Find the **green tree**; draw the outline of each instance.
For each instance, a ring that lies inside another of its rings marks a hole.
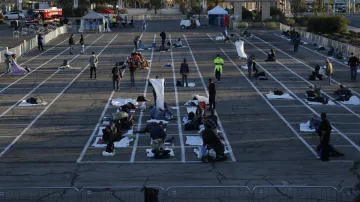
[[[58,0],[57,2],[59,6],[59,7],[64,8],[69,8],[73,7],[73,0]]]
[[[163,4],[162,0],[150,0],[149,3],[150,3],[148,9],[149,10],[150,10],[154,9],[155,13],[156,15],[157,13],[157,11],[162,8],[164,8],[164,2]]]
[[[304,0],[292,0],[291,2],[291,6],[292,14],[293,12],[295,19],[300,14],[301,17],[302,15],[306,10],[306,1]]]

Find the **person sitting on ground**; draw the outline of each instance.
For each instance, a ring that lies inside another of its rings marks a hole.
[[[352,95],[351,90],[347,88],[346,88],[341,84],[339,88],[339,89],[334,92],[335,95],[338,96],[337,100],[342,101],[348,101]]]
[[[138,57],[139,55],[140,61],[140,67],[141,69],[145,69],[149,67],[149,63],[148,62],[145,58],[141,53],[141,52],[137,53]]]
[[[150,115],[151,119],[161,120],[165,120],[168,121],[173,119],[173,115],[171,111],[170,111],[166,106],[163,110],[156,107],[153,107],[150,111]]]
[[[183,45],[181,40],[180,37],[174,45],[173,43],[173,47],[182,47]]]
[[[122,138],[121,132],[118,131],[116,125],[115,126],[115,121],[110,121],[109,125],[104,129],[102,130],[103,134],[102,138],[104,142],[112,143],[115,142],[120,141]]]
[[[276,58],[274,57],[276,57],[274,52],[272,48],[271,48],[269,53],[268,56],[268,58],[264,61],[276,61]]]
[[[202,138],[203,142],[203,146],[206,146],[214,149],[216,153],[216,159],[221,160],[226,160],[226,157],[224,153],[225,151],[225,147],[218,136],[217,135],[212,128],[206,127],[205,128],[201,133]]]
[[[335,58],[338,59],[343,59],[344,58],[343,55],[342,51],[337,48],[335,54]]]
[[[335,51],[334,47],[331,46],[329,52],[328,50],[327,56],[334,56]]]
[[[215,113],[213,109],[212,109],[210,113],[211,113],[211,114],[207,116],[205,121],[205,123],[207,119],[211,119],[215,124],[217,129],[218,125],[218,117],[213,113]]]
[[[225,28],[222,33],[224,37],[224,42],[226,43],[230,41],[230,37],[228,35],[227,29]]]
[[[148,50],[148,47],[141,41],[143,40],[139,40],[138,45],[139,49],[146,50]]]
[[[285,37],[290,37],[291,35],[290,30],[286,30],[288,31],[283,31],[282,35],[287,36]]]
[[[16,59],[16,54],[12,54],[11,57],[11,59],[10,59],[12,62],[13,69],[12,70],[9,74],[19,74],[21,75],[26,74],[30,72],[30,69],[26,67],[27,68],[24,68],[17,64]]]
[[[319,125],[321,120],[319,119],[321,118],[311,116],[309,122],[309,128],[311,129],[315,129],[315,130],[317,129]]]
[[[152,149],[159,149],[163,147],[164,142],[172,142],[173,140],[174,139],[170,136],[167,136],[167,135],[164,130],[163,124],[164,123],[160,121],[161,122],[153,124],[151,125],[150,136],[151,140],[152,138],[152,143],[151,145]]]

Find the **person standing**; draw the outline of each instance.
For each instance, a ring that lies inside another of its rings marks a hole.
[[[104,26],[104,31],[107,32],[108,30],[108,24],[106,20]]]
[[[73,47],[75,43],[74,44],[73,34],[71,34],[71,35],[68,42],[69,42],[70,51],[70,55],[73,55],[73,51],[72,53],[73,50]]]
[[[162,40],[162,46],[165,46],[166,35],[166,31],[165,30],[161,32],[160,35],[160,36]]]
[[[180,69],[180,73],[182,76],[182,86],[184,87],[186,81],[186,87],[188,87],[188,82],[187,77],[189,73],[189,67],[187,63],[186,64],[186,59],[184,59],[182,64],[181,65]]]
[[[331,77],[333,74],[333,66],[331,62],[330,63],[329,59],[326,59],[326,76],[328,77],[329,85],[332,85],[331,81]]]
[[[222,58],[221,59],[219,54],[216,55],[218,56],[214,59],[214,63],[215,67],[214,70],[215,76],[218,82],[220,82],[220,78],[222,73],[223,73],[222,68],[222,64],[223,66],[224,62]]]
[[[299,44],[300,46],[301,41],[299,33],[296,33],[296,36],[294,40],[294,52],[298,52]]]
[[[43,38],[41,34],[39,34],[38,37],[38,49],[44,51],[43,44]]]
[[[216,92],[216,88],[215,84],[212,79],[209,79],[209,83],[208,87],[209,93],[209,102],[210,106],[208,110],[211,111],[211,110],[215,110],[215,100]]]
[[[139,36],[135,36],[134,41],[133,39],[135,47],[135,51],[138,50],[138,44],[140,36],[139,38]]]
[[[254,55],[250,55],[252,56],[248,57],[247,63],[248,71],[248,77],[251,78],[252,76],[252,69],[254,61],[254,57],[255,59]]]
[[[317,129],[317,133],[320,137],[320,142],[322,150],[321,155],[321,161],[329,161],[329,148],[330,136],[332,128],[330,123],[327,119],[326,113],[322,112],[324,113],[321,113],[321,120]]]
[[[348,61],[348,65],[350,68],[351,77],[351,81],[356,81],[357,73],[357,68],[359,65],[359,60],[355,55],[354,57],[354,53],[351,53],[351,56]]]
[[[12,54],[6,54],[8,55],[4,55],[6,56],[5,61],[6,69],[6,73],[10,73],[11,71],[11,64],[13,59],[11,55]]]
[[[84,54],[85,49],[84,48],[84,41],[83,34],[81,34],[81,37],[79,42],[82,48],[82,51],[79,53]]]
[[[118,67],[118,63],[116,63],[116,66],[112,69],[113,81],[113,89],[114,91],[116,86],[116,90],[119,90],[119,84],[121,77],[122,79],[122,74],[119,68]]]
[[[94,77],[96,80],[97,75],[96,74],[96,70],[98,62],[98,59],[96,55],[95,56],[95,52],[92,52],[92,56],[91,56],[89,61],[90,65],[90,78],[91,80],[94,72]]]

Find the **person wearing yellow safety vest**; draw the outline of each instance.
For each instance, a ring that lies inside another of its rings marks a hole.
[[[117,22],[117,20],[115,16],[113,16],[112,19],[112,27],[115,27]]]
[[[221,56],[218,54],[217,53],[217,58],[214,59],[214,63],[215,67],[214,70],[215,76],[218,82],[220,82],[220,78],[222,73],[223,73],[222,66],[224,63],[223,59],[219,57]]]

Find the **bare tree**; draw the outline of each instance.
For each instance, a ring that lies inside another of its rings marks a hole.
[[[291,10],[294,15],[295,19],[300,14],[301,17],[303,14],[306,10],[306,1],[304,0],[291,0]]]

